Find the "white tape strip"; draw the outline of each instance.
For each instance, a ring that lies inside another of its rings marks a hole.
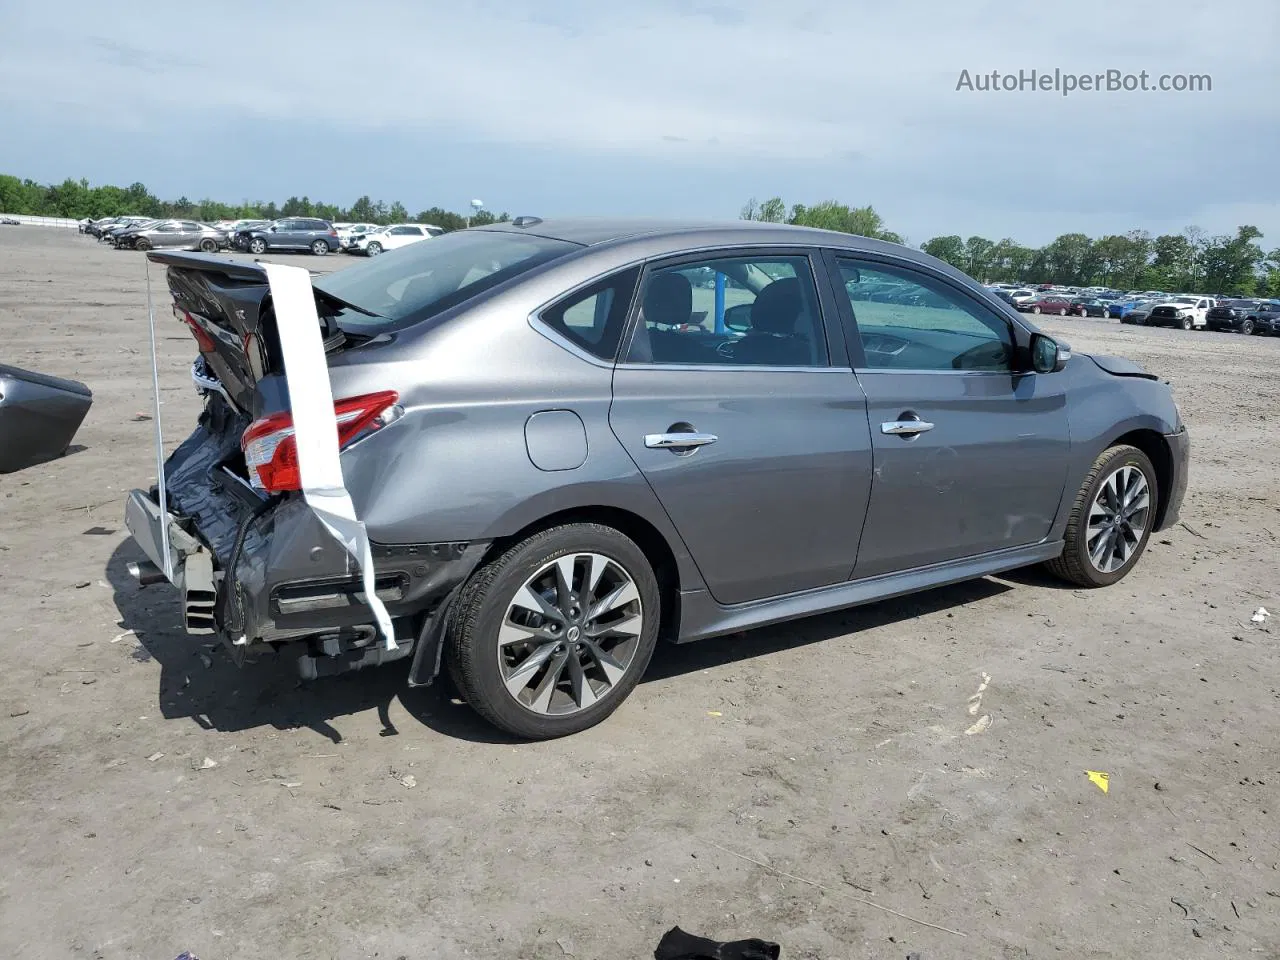
[[[342,544],[360,568],[364,592],[389,651],[397,648],[390,617],[375,590],[374,567],[366,527],[357,517],[341,471],[336,415],[310,273],[301,267],[262,263],[269,281],[289,391],[304,499],[332,535]]]

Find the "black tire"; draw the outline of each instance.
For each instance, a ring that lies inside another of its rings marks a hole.
[[[1189,331],[1193,329],[1193,319],[1190,317],[1185,317],[1180,321],[1181,328],[1185,331]]]
[[[1240,329],[1240,333],[1246,336],[1250,336],[1254,334],[1256,329],[1254,320],[1251,318],[1246,318],[1242,323]]]
[[[1059,312],[1060,317],[1065,317],[1068,315],[1068,311],[1066,308],[1062,308]]]
[[[249,241],[247,247],[248,251],[253,254],[258,255],[265,253],[267,249],[267,243],[261,238],[254,238]]]
[[[327,242],[321,239],[317,239],[311,244],[310,248],[313,255],[320,256],[326,255],[330,252],[330,248]]]
[[[148,251],[151,247],[151,243],[146,237],[140,237],[135,240],[132,246],[133,249],[141,251]]]
[[[1038,305],[1034,305],[1031,309],[1032,313],[1037,315],[1041,313],[1041,309]]]
[[[1064,551],[1059,557],[1046,563],[1048,570],[1056,576],[1077,586],[1091,588],[1108,586],[1119,581],[1131,571],[1145,551],[1158,510],[1160,493],[1154,468],[1146,454],[1133,446],[1117,445],[1104,451],[1095,461],[1074,501],[1066,529]],[[1093,565],[1088,554],[1087,531],[1090,510],[1102,484],[1118,470],[1127,466],[1135,467],[1141,471],[1146,481],[1150,499],[1145,527],[1132,553],[1122,566],[1105,574]]]
[[[372,257],[382,254],[382,245],[375,241],[367,244],[365,252],[366,252],[366,256]]]
[[[201,251],[208,253],[213,253],[217,252],[219,246],[216,240],[210,238],[206,238],[201,240],[199,247]]]
[[[445,661],[453,682],[466,701],[485,719],[504,731],[531,740],[551,739],[583,731],[607,718],[631,692],[644,674],[656,644],[661,612],[661,599],[657,579],[646,556],[632,540],[613,528],[590,522],[551,527],[517,544],[478,569],[464,586],[450,615],[445,637]],[[497,650],[497,637],[509,604],[528,579],[553,559],[581,552],[600,553],[621,566],[632,579],[639,594],[645,621],[626,673],[593,705],[561,717],[537,712],[516,702],[504,685]]]

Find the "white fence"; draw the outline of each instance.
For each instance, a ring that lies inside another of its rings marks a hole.
[[[52,227],[77,228],[79,223],[76,219],[7,214],[0,210],[0,218],[9,218],[18,220],[21,224]]]

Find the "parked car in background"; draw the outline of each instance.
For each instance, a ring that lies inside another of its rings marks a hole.
[[[1076,297],[1071,300],[1071,312],[1082,317],[1095,316],[1106,319],[1108,311],[1108,302],[1099,299],[1090,297]]]
[[[438,236],[445,231],[433,225],[417,224],[397,224],[384,227],[375,232],[364,235],[357,240],[354,252],[359,252],[369,256],[377,256],[383,252],[396,249]]]
[[[1193,296],[1177,296],[1157,302],[1150,309],[1145,320],[1145,326],[1174,326],[1186,330],[1207,328],[1207,312],[1216,304],[1212,298]]]
[[[161,220],[126,230],[115,236],[116,249],[148,250],[153,249],[173,249],[200,250],[207,253],[214,253],[226,244],[227,238],[225,233],[214,228],[194,221],[178,220]]]
[[[1253,315],[1255,326],[1255,331],[1260,334],[1271,335],[1280,335],[1280,302],[1274,301],[1262,301]]]
[[[1021,309],[1023,304],[1027,304],[1039,298],[1039,294],[1031,289],[1025,288],[1017,288],[1010,291],[1010,296],[1016,308]]]
[[[364,235],[375,232],[381,229],[381,225],[369,223],[353,223],[335,226],[340,243],[340,249],[345,250],[355,246],[357,240]]]
[[[1043,294],[1036,298],[1018,305],[1020,310],[1037,314],[1055,314],[1066,317],[1073,309],[1072,302],[1063,295],[1047,295]]]
[[[1218,302],[1215,306],[1208,310],[1206,316],[1206,324],[1209,329],[1217,331],[1231,331],[1251,335],[1257,332],[1258,314],[1262,306],[1262,300],[1231,299]]]
[[[1121,323],[1132,325],[1145,325],[1150,310],[1157,301],[1153,300],[1143,300],[1132,303],[1121,318]]]
[[[150,219],[123,221],[105,228],[100,232],[99,241],[115,247],[121,235],[139,229],[151,226],[162,221],[152,218]]]
[[[125,229],[138,224],[152,221],[155,218],[129,215],[131,216],[119,216],[96,221],[87,226],[85,232],[102,240],[107,233]]]
[[[215,384],[193,433],[166,461],[167,499],[142,488],[127,495],[126,524],[147,560],[133,565],[139,579],[169,578],[181,592],[191,627],[221,636],[238,662],[266,649],[297,658],[304,675],[332,674],[411,656],[410,682],[429,683],[442,659],[467,704],[505,731],[535,740],[575,733],[604,720],[637,685],[658,643],[722,635],[1039,563],[1080,588],[1114,585],[1135,568],[1152,533],[1177,522],[1187,483],[1188,437],[1167,385],[1128,360],[1072,353],[958,271],[918,251],[861,237],[773,224],[521,220],[452,233],[312,280],[314,336],[326,339],[344,481],[368,528],[378,595],[391,618],[390,635],[381,633],[346,548],[324,529],[304,497],[288,389],[265,266],[175,253],[153,253]],[[735,280],[733,303],[693,283],[708,270]],[[889,303],[858,295],[861,285],[913,290]],[[714,324],[695,324],[695,313],[724,310]]]
[[[271,250],[307,250],[316,255],[323,255],[339,249],[339,241],[337,232],[329,221],[312,218],[282,218],[265,225],[240,229],[234,234],[233,244],[236,248],[255,254],[261,254]]]

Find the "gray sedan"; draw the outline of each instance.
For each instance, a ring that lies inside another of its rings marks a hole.
[[[469,703],[493,723],[524,738],[555,737],[588,728],[613,712],[641,678],[660,638],[684,643],[1040,563],[1075,587],[1107,587],[1133,570],[1153,532],[1175,523],[1187,483],[1188,437],[1167,385],[1127,360],[1072,353],[968,277],[917,250],[849,235],[760,223],[550,222],[523,218],[414,245],[312,281],[336,408],[344,483],[372,542],[373,587],[391,618],[393,638],[380,631],[354,562],[306,502],[265,267],[192,254],[161,254],[176,309],[202,348],[193,373],[207,403],[196,430],[166,462],[166,503],[155,490],[132,492],[125,520],[145,555],[134,568],[143,583],[169,579],[183,591],[188,630],[219,634],[237,657],[264,645],[294,652],[305,676],[335,673],[412,656],[411,684],[429,683],[443,664]]]
[[[142,224],[115,234],[114,243],[117,249],[135,249],[139,250],[170,249],[201,250],[205,252],[215,252],[226,244],[226,234],[212,227],[192,221],[174,220],[161,220]]]

